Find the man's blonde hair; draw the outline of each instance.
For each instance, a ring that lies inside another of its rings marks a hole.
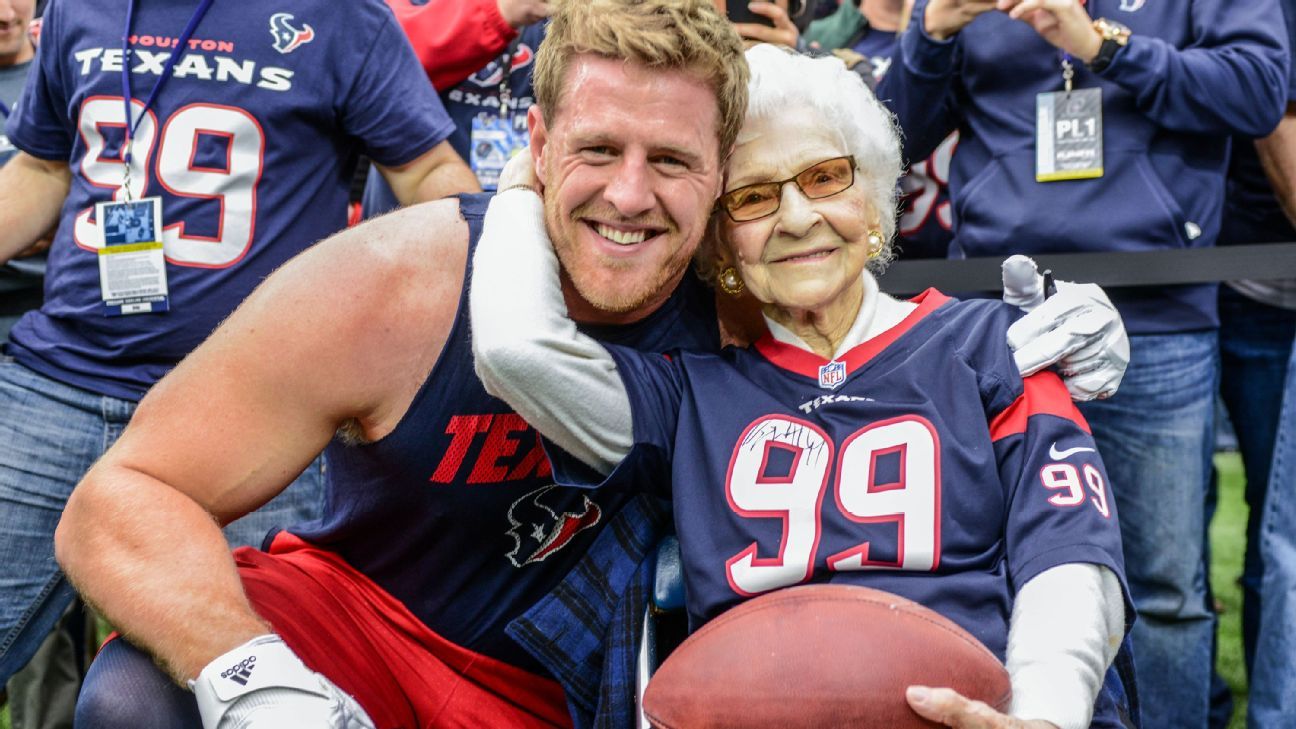
[[[573,58],[581,53],[634,62],[650,68],[681,70],[707,83],[714,92],[719,112],[717,135],[722,157],[730,151],[742,125],[748,97],[748,71],[741,39],[728,21],[715,8],[711,0],[561,0],[536,57],[533,81],[537,103],[549,121],[559,113],[566,76]]]

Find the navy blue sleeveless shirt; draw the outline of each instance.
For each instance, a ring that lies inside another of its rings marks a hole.
[[[325,513],[318,521],[294,527],[289,531],[314,544],[336,552],[399,600],[435,632],[461,646],[537,673],[544,673],[534,659],[505,636],[504,627],[558,584],[632,493],[622,489],[590,490],[556,486],[536,432],[502,401],[487,394],[474,373],[466,295],[473,257],[489,195],[462,195],[461,212],[470,229],[468,261],[456,319],[442,353],[399,424],[389,435],[371,444],[349,445],[337,439],[328,446]],[[697,277],[687,274],[674,295],[648,318],[631,326],[586,328],[586,332],[603,340],[652,353],[677,348],[716,350],[719,342],[713,294]]]

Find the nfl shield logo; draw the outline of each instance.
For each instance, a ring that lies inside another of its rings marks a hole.
[[[824,365],[819,368],[819,384],[821,388],[830,390],[835,389],[844,382],[846,375],[846,367],[844,362],[834,361]]]

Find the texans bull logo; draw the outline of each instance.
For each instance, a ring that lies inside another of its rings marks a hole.
[[[504,79],[504,68],[500,60],[496,59],[470,77],[470,81],[480,87],[489,88],[500,86]],[[531,64],[534,59],[534,53],[530,46],[524,43],[519,45],[511,58],[510,73]]]
[[[312,27],[304,23],[300,29],[293,26],[294,16],[289,13],[280,12],[270,16],[270,31],[274,39],[273,48],[282,54],[286,54],[311,41],[315,38],[315,33]]]
[[[510,528],[507,533],[515,542],[514,548],[506,555],[515,568],[542,561],[566,546],[581,532],[598,524],[601,519],[601,508],[582,493],[578,510],[568,510],[563,497],[571,495],[572,491],[551,484],[521,497],[510,506],[508,513]]]

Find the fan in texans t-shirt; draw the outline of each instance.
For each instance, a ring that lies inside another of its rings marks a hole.
[[[134,116],[144,116],[133,136],[133,197],[162,197],[170,309],[166,314],[108,317],[101,306],[98,255],[103,240],[94,211],[95,202],[122,198],[124,122],[122,39],[127,3],[52,3],[46,14],[42,50],[21,108],[8,123],[13,143],[37,158],[68,161],[74,173],[57,238],[50,252],[46,305],[13,329],[11,352],[19,362],[63,382],[116,397],[135,399],[200,341],[268,274],[299,251],[345,226],[350,169],[361,149],[384,166],[407,163],[448,137],[454,127],[428,88],[401,30],[380,3],[333,3],[305,0],[253,12],[216,2],[204,18],[148,113],[143,109],[175,42],[198,7],[192,2],[140,2],[134,17],[129,65]]]

